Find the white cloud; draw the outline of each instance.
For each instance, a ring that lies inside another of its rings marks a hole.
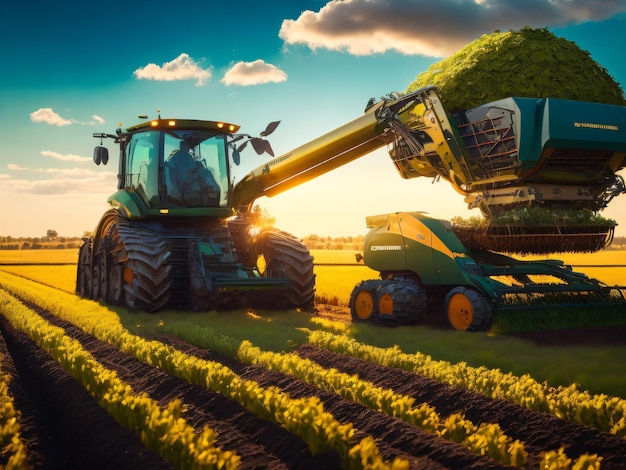
[[[28,171],[28,169],[15,164],[10,163],[8,164],[7,165],[7,169],[14,171]]]
[[[111,192],[112,186],[103,182],[108,179],[105,174],[95,177],[79,180],[72,178],[54,178],[42,180],[30,181],[24,181],[16,189],[36,194],[55,195],[68,195],[73,194],[83,196],[89,193],[94,193]]]
[[[287,74],[272,64],[265,63],[263,60],[259,59],[252,62],[238,62],[226,72],[221,82],[227,85],[236,85],[247,86],[274,82],[272,83],[282,82],[287,80]]]
[[[84,162],[88,162],[92,159],[88,157],[82,157],[78,155],[72,154],[61,154],[57,152],[43,150],[41,153],[42,156],[52,157],[53,158],[61,161]]]
[[[36,111],[30,113],[30,120],[33,122],[40,122],[61,127],[73,124],[88,125],[93,125],[97,122],[102,125],[105,121],[105,120],[99,116],[95,115],[92,116],[92,121],[88,122],[84,122],[73,119],[68,119],[64,118],[50,108],[41,108]]]
[[[283,21],[279,35],[286,44],[302,44],[314,50],[321,48],[347,52],[354,55],[368,55],[393,51],[408,55],[420,55],[436,57],[448,56],[479,36],[498,30],[520,29],[525,26],[537,28],[606,19],[626,10],[626,2],[622,0],[607,0],[595,2],[584,0],[392,0],[331,0],[317,12],[306,10],[295,20],[289,19]]]
[[[211,70],[201,68],[187,53],[182,53],[176,58],[169,62],[166,62],[161,66],[151,63],[134,71],[133,75],[139,79],[162,81],[166,81],[187,80],[191,79],[196,80],[196,86],[200,86],[211,77]]]
[[[52,108],[41,108],[36,111],[30,113],[30,118],[32,122],[40,122],[45,123],[50,125],[63,126],[69,125],[73,123],[73,121],[64,118],[52,110]]]
[[[109,194],[115,186],[116,173],[108,171],[98,171],[75,168],[66,169],[44,168],[27,168],[14,164],[8,164],[7,168],[12,171],[18,171],[27,173],[45,175],[45,177],[38,179],[14,178],[7,174],[2,179],[4,189],[10,188],[12,190],[36,194],[57,195],[69,195],[84,196],[88,194]]]

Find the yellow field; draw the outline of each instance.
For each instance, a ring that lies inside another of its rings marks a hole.
[[[314,262],[317,264],[331,264],[335,263],[340,264],[356,264],[355,255],[362,252],[354,250],[310,250],[311,255],[314,257]]]
[[[316,289],[317,296],[325,301],[347,306],[353,289],[360,281],[378,278],[378,273],[362,265],[357,265],[355,259],[356,251],[344,250],[310,250],[315,259]],[[75,265],[59,266],[28,266],[29,264],[48,263],[77,263],[78,250],[63,249],[42,249],[40,250],[0,250],[0,269],[26,277],[38,280],[73,293],[75,282]],[[551,259],[559,259],[574,266],[574,270],[584,273],[609,285],[626,286],[626,267],[584,267],[591,265],[595,266],[626,265],[626,250],[612,250],[589,254],[566,254],[550,256]],[[19,263],[27,266],[1,266],[2,263]],[[321,266],[317,264],[352,264],[349,266]],[[525,257],[524,259],[542,259],[546,257]]]
[[[617,285],[622,286],[626,285],[626,268],[622,267],[609,267],[612,266],[626,266],[626,250],[608,250],[594,253],[568,253],[552,255],[547,258],[553,259],[559,259],[572,266],[575,271],[583,272],[590,277],[597,279],[608,285]],[[527,260],[544,259],[547,257],[533,257],[529,256],[520,258]],[[588,266],[603,266],[601,267],[586,267]]]
[[[4,266],[0,265],[0,271],[11,273],[29,279],[34,280],[70,293],[74,293],[76,284],[76,265],[54,265],[50,266],[38,265],[22,265]]]
[[[547,258],[552,259],[558,259],[562,260],[568,264],[575,265],[593,264],[598,265],[613,265],[617,264],[626,265],[626,250],[605,250],[594,253],[568,253],[556,254],[545,256],[532,256],[520,257],[520,259],[530,260],[543,259]]]
[[[26,249],[24,250],[0,250],[0,264],[11,263],[37,264],[40,263],[77,263],[78,259],[78,249]]]

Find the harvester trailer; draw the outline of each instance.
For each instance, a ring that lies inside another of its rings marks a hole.
[[[422,212],[401,212],[367,217],[367,225],[370,230],[364,240],[364,252],[361,257],[367,267],[380,272],[380,279],[362,281],[353,289],[350,300],[351,315],[354,321],[373,321],[381,323],[408,324],[421,322],[443,309],[451,326],[456,329],[475,331],[488,330],[494,322],[500,332],[512,332],[626,324],[626,300],[621,290],[576,272],[559,260],[522,261],[506,255],[484,250],[470,250],[459,240],[450,222],[433,218]]]
[[[626,189],[618,172],[626,163],[626,107],[548,99],[509,98],[449,117],[434,87],[425,87],[408,94],[392,94],[376,102],[370,100],[363,116],[263,164],[233,185],[230,178],[230,164],[239,164],[241,148],[250,142],[257,152],[274,154],[265,139],[278,125],[272,122],[259,138],[237,133],[239,127],[229,123],[158,118],[112,134],[94,134],[98,139],[113,138],[120,146],[118,190],[108,199],[113,208],[105,213],[96,229],[80,248],[76,291],[86,297],[148,310],[172,306],[195,309],[210,309],[242,304],[272,307],[307,307],[313,304],[315,278],[312,257],[298,239],[278,230],[253,231],[250,215],[253,204],[260,196],[274,196],[387,145],[392,162],[403,178],[424,177],[443,178],[474,207],[479,207],[487,217],[523,206],[540,205],[555,209],[568,206],[598,211]],[[611,323],[626,310],[626,302],[621,293],[553,261],[523,263],[493,252],[503,245],[501,234],[483,233],[478,238],[447,223],[415,212],[367,218],[372,227],[364,255],[365,263],[382,274],[380,280],[361,283],[351,295],[351,309],[354,320],[390,320],[401,323],[417,321],[433,303],[444,304],[452,326],[459,329],[488,329],[494,314],[499,321],[540,302],[543,312],[552,305],[569,311],[584,298],[593,309],[610,311]],[[552,228],[533,227],[531,235],[518,231],[505,235],[506,246],[517,245],[521,251],[532,252],[541,236],[553,246],[566,243],[570,251],[596,251],[611,241],[614,226],[601,225],[553,233]],[[94,151],[95,163],[106,163],[109,151],[100,144]],[[551,276],[549,283],[536,281]]]

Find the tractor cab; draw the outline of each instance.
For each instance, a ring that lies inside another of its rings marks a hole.
[[[221,208],[230,211],[229,190],[229,137],[240,128],[233,124],[209,121],[157,119],[128,128],[126,132],[119,131],[117,136],[94,134],[94,137],[114,137],[120,144],[118,191],[108,199],[113,206],[122,206],[131,218],[142,218],[148,215],[198,215],[198,210],[207,209],[212,213]],[[108,162],[108,150],[100,145],[94,150],[94,161],[98,164]],[[233,150],[235,162],[239,159],[237,153]]]

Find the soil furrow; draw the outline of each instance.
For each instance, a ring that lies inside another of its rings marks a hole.
[[[38,436],[30,436],[28,443],[35,441],[46,443],[45,449],[38,445],[28,446],[29,460],[36,466],[47,469],[61,469],[76,468],[134,470],[138,468],[163,469],[172,468],[159,457],[144,448],[138,438],[117,423],[85,390],[63,367],[24,334],[13,329],[4,317],[0,315],[0,328],[24,388],[15,397],[17,404],[27,400],[34,402],[37,419],[40,424],[37,428]],[[27,413],[31,408],[20,409],[22,416],[20,422],[28,423],[34,418]],[[51,446],[56,452],[47,452]]]
[[[244,378],[256,381],[263,387],[277,386],[294,398],[316,395],[320,397],[326,409],[341,422],[350,422],[358,429],[355,441],[369,433],[374,437],[385,459],[400,457],[408,459],[414,469],[492,469],[504,468],[490,459],[472,454],[463,446],[440,439],[408,424],[321,390],[290,376],[258,367],[247,366],[237,361],[191,345],[175,337],[162,335],[158,339],[190,354],[219,362],[232,368]],[[93,354],[106,365],[116,370],[118,362],[125,366],[117,372],[121,373],[132,364],[133,373],[127,378],[134,387],[133,377],[142,376],[140,382],[150,382],[141,388],[155,398],[160,395],[167,400],[179,396],[189,407],[190,420],[196,425],[208,408],[194,405],[195,394],[203,396],[213,395],[212,401],[222,399],[227,403],[211,408],[220,414],[213,417],[217,420],[209,424],[221,435],[220,427],[233,418],[232,408],[239,406],[211,392],[189,385],[134,359],[114,348],[95,339],[76,327],[42,311],[49,321],[66,329],[69,335],[76,338]],[[251,435],[265,435],[275,447],[284,451],[295,444],[299,447],[304,446],[302,442],[279,427],[255,417],[263,426],[253,430]],[[319,456],[297,456],[293,459],[283,459],[292,468],[337,468],[341,465],[335,453]],[[240,425],[248,429],[253,428],[247,421]],[[224,444],[223,448],[232,449]],[[193,392],[187,391],[188,386]],[[149,385],[157,382],[156,386]]]
[[[0,353],[2,357],[2,371],[11,378],[8,384],[8,390],[14,401],[14,407],[17,411],[20,428],[20,437],[29,450],[28,459],[28,465],[34,469],[45,468],[45,462],[56,461],[59,457],[56,449],[51,443],[51,437],[46,427],[39,418],[36,405],[29,393],[27,388],[18,371],[2,334],[0,334]],[[7,465],[8,455],[0,454],[0,469]],[[2,330],[2,316],[0,316],[0,330]]]
[[[528,461],[537,465],[540,451],[557,449],[563,446],[570,458],[576,458],[585,453],[603,455],[602,469],[626,469],[626,440],[598,430],[562,420],[552,415],[531,411],[504,400],[494,400],[473,392],[442,384],[422,376],[405,371],[383,367],[361,360],[325,350],[309,345],[303,345],[296,351],[300,356],[312,360],[326,368],[333,367],[340,371],[350,374],[356,374],[362,379],[373,383],[378,386],[391,389],[398,393],[415,398],[417,403],[426,402],[435,408],[440,416],[444,417],[460,411],[475,424],[488,423],[498,423],[506,434],[525,443],[527,451],[534,454]]]
[[[159,457],[145,449],[137,438],[114,421],[61,366],[23,334],[13,330],[0,314],[0,326],[15,366],[13,371],[10,360],[3,368],[16,378],[12,387],[16,401],[23,414],[24,434],[35,449],[31,459],[35,468],[170,468]],[[163,405],[175,398],[181,399],[187,408],[185,417],[196,429],[206,425],[218,433],[218,445],[224,449],[232,450],[242,457],[242,468],[311,469],[340,467],[339,457],[334,451],[313,457],[304,442],[278,425],[263,420],[236,403],[220,395],[171,376],[159,369],[148,365],[95,338],[44,310],[31,305],[39,314],[78,340],[104,366],[116,371],[121,379],[129,383],[136,393],[144,392]],[[570,457],[575,458],[584,453],[596,453],[604,457],[602,469],[626,469],[626,440],[600,431],[566,422],[549,415],[532,412],[502,400],[491,400],[481,395],[438,383],[416,374],[375,365],[353,358],[306,345],[295,350],[299,355],[315,361],[324,367],[359,375],[362,379],[433,405],[442,417],[459,411],[476,424],[498,422],[507,435],[524,442],[530,455],[528,468],[537,468],[541,452],[563,446]],[[446,441],[402,421],[372,410],[285,374],[243,364],[238,361],[192,345],[172,336],[155,334],[154,339],[196,356],[224,364],[246,379],[252,380],[265,387],[276,386],[294,398],[316,396],[321,399],[326,410],[342,423],[351,422],[357,431],[353,443],[368,434],[373,436],[385,459],[408,458],[412,469],[492,469],[504,467],[490,459],[472,454],[462,445]],[[28,417],[31,409],[37,417]]]
[[[224,358],[227,363],[232,364],[242,377],[258,382],[262,387],[276,386],[295,398],[317,395],[324,404],[325,409],[342,422],[351,422],[362,434],[366,433],[373,436],[386,459],[401,457],[409,459],[413,468],[436,469],[440,468],[461,469],[494,469],[503,467],[490,459],[472,454],[462,445],[446,441],[409,424],[381,413],[371,410],[360,404],[346,400],[333,393],[326,392],[317,387],[307,384],[292,376],[258,367],[244,365],[232,359]],[[198,357],[209,356],[216,360],[217,356],[212,352],[204,350],[184,342],[178,338],[164,335],[159,339]]]
[[[44,310],[38,309],[38,313],[57,326],[64,328],[67,334],[76,339],[100,362],[106,367],[117,372],[120,378],[131,385],[136,394],[144,392],[164,406],[170,401],[177,398],[181,399],[187,410],[185,417],[189,423],[198,429],[206,425],[218,433],[217,442],[220,448],[236,452],[242,459],[240,468],[275,468],[314,469],[339,465],[339,460],[336,453],[312,456],[305,443],[278,425],[261,419],[238,404],[221,395],[172,376],[161,370],[140,361],[110,345],[90,336],[74,325],[59,319]]]

